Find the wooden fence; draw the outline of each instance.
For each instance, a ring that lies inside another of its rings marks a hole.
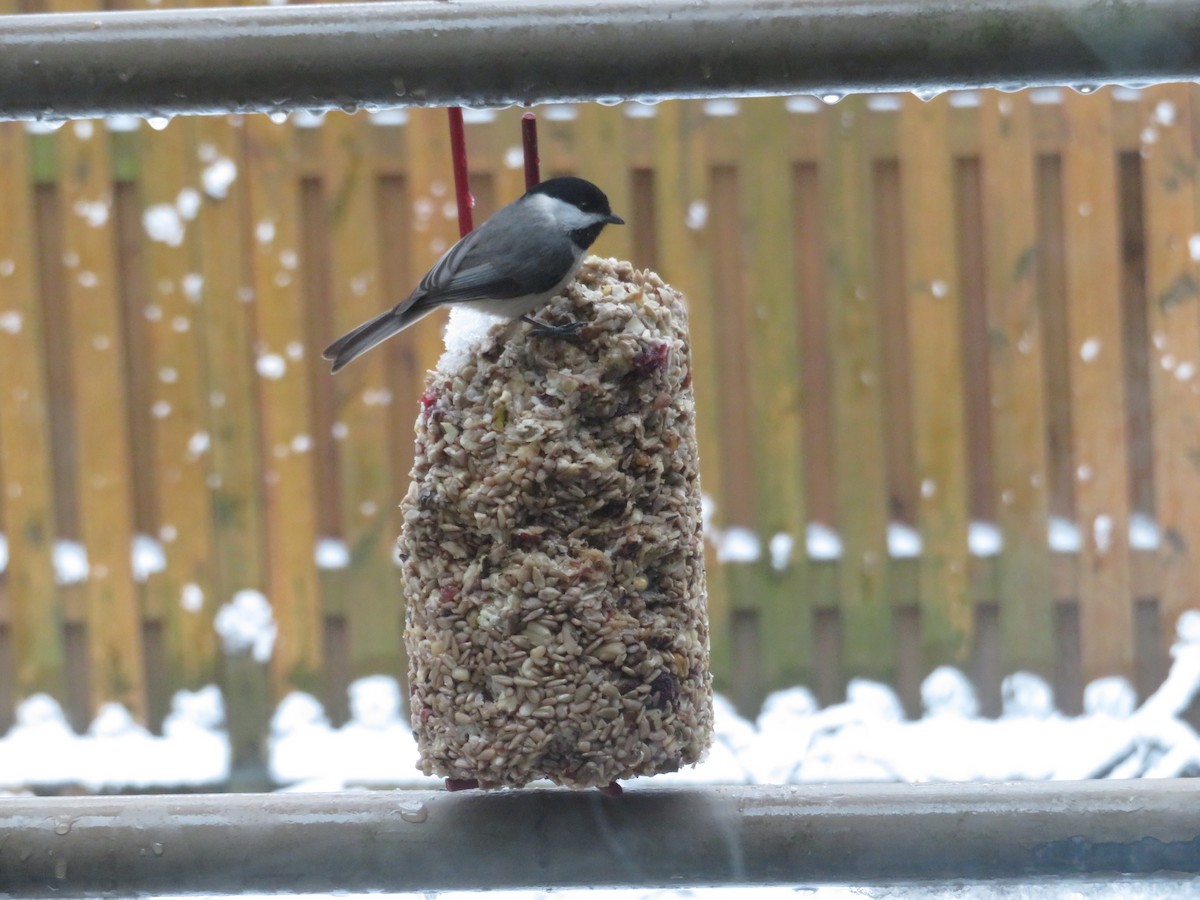
[[[599,183],[630,225],[607,230],[595,250],[656,269],[690,296],[704,478],[722,551],[745,561],[709,564],[717,684],[750,713],[767,689],[804,682],[832,701],[852,674],[892,681],[913,708],[922,675],[944,661],[967,666],[994,711],[1000,675],[1021,667],[1052,678],[1064,709],[1078,707],[1083,682],[1106,673],[1128,674],[1143,693],[1160,681],[1177,614],[1195,603],[1200,572],[1200,405],[1196,86],[1076,94],[1069,91],[854,97],[829,106],[810,97],[540,109],[543,175],[578,172]],[[42,690],[61,698],[81,727],[101,701],[118,700],[158,723],[175,688],[232,678],[213,627],[216,611],[244,588],[264,592],[279,626],[268,673],[274,698],[294,687],[315,691],[341,719],[348,679],[376,671],[401,675],[402,596],[391,552],[411,460],[411,429],[424,372],[440,352],[439,324],[428,320],[333,378],[318,353],[329,339],[399,298],[456,236],[444,111],[396,114],[78,122],[53,130],[0,126],[0,522],[9,560],[0,581],[0,728],[8,724],[15,699]],[[517,109],[467,117],[478,219],[522,191]],[[87,578],[64,572],[72,546],[86,547]],[[972,522],[994,525],[992,547],[969,545]],[[151,563],[130,567],[137,535]],[[228,690],[231,708],[255,691]]]

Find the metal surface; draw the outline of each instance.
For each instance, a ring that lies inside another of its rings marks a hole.
[[[527,791],[492,794],[428,792],[3,799],[0,803],[0,890],[16,895],[65,897],[167,892],[433,890],[570,886],[674,886],[851,883],[1133,875],[1171,877],[1200,874],[1200,780],[985,785],[730,787],[632,791],[611,800],[595,792]]]
[[[0,118],[59,118],[121,113],[149,115],[367,106],[490,105],[534,102],[797,93],[1194,79],[1200,76],[1200,7],[1195,0],[914,0],[827,2],[816,0],[537,0],[417,0],[384,3],[13,16],[0,18]]]

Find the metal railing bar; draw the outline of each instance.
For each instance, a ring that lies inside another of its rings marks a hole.
[[[398,2],[10,16],[0,18],[0,119],[65,118],[121,114],[152,115],[397,106],[498,106],[525,103],[869,91],[1188,80],[1200,77],[1200,4],[1192,0],[1098,3],[1093,0],[857,0],[837,3],[796,0],[537,0],[517,4],[502,0],[417,0]]]
[[[430,891],[479,888],[609,887],[924,882],[944,880],[1039,879],[1109,875],[1176,877],[1200,873],[1200,780],[1174,781],[909,785],[811,785],[629,790],[621,799],[561,790],[447,794],[443,792],[18,798],[0,799],[0,891],[12,895],[68,897],[183,892]]]

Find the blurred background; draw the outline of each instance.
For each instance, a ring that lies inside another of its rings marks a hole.
[[[909,716],[920,712],[922,679],[945,663],[967,672],[986,716],[1000,713],[1002,676],[1021,669],[1045,678],[1061,711],[1079,713],[1088,681],[1123,675],[1143,700],[1164,680],[1178,616],[1197,602],[1200,573],[1200,309],[1196,85],[1158,87],[738,100],[538,107],[543,177],[575,172],[600,184],[629,226],[607,230],[593,250],[654,269],[689,297],[709,544],[709,598],[716,686],[748,717],[771,689],[808,684],[822,706],[841,701],[852,676],[892,684]],[[333,378],[319,352],[332,338],[402,297],[458,235],[444,110],[0,124],[0,734],[12,726],[19,702],[44,692],[80,732],[112,701],[160,733],[177,690],[219,686],[237,759],[260,753],[275,705],[296,689],[317,697],[334,726],[351,719],[350,683],[377,674],[403,680],[403,599],[392,551],[412,457],[412,426],[426,371],[441,350],[439,319],[410,330]],[[476,222],[523,191],[518,109],[466,113]],[[0,0],[0,11],[35,10]]]

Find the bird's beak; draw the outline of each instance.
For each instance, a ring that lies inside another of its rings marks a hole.
[[[607,224],[612,224],[621,225],[626,224],[624,220],[618,216],[613,214],[609,214],[605,220]]]

